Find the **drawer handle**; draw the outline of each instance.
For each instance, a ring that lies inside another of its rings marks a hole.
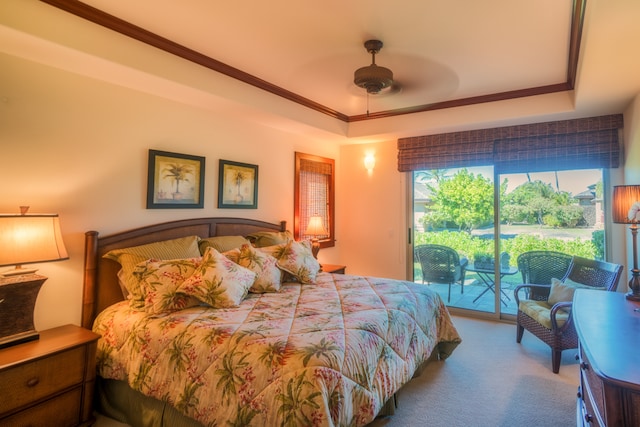
[[[30,387],[34,387],[39,384],[39,378],[35,377],[30,379],[27,382],[27,386]]]
[[[589,364],[586,362],[582,362],[580,365],[581,369],[584,370],[589,370]]]
[[[584,418],[586,423],[592,423],[593,421],[593,416],[587,413],[588,414],[585,414]]]

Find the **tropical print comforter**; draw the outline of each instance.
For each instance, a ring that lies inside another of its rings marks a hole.
[[[388,399],[413,376],[416,370],[435,350],[445,359],[461,340],[440,297],[424,285],[386,279],[324,273],[320,273],[312,284],[285,283],[278,293],[249,294],[237,309],[214,309],[201,306],[181,310],[159,317],[134,310],[124,301],[104,310],[95,321],[94,331],[101,335],[98,345],[98,374],[104,378],[126,381],[134,389],[148,396],[167,402],[187,416],[211,426],[362,426],[372,421]]]

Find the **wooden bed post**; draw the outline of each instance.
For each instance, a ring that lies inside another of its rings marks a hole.
[[[89,231],[85,233],[85,248],[84,271],[83,301],[81,326],[91,330],[95,315],[96,285],[97,281],[97,257],[98,231]]]

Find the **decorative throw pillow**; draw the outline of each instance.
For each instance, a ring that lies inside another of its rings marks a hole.
[[[287,247],[287,243],[282,243],[280,244],[257,248],[256,249],[257,251],[273,257],[277,259],[281,258],[283,254],[284,254]]]
[[[254,246],[259,248],[289,243],[287,242],[294,240],[293,236],[289,230],[282,232],[278,232],[264,231],[252,233],[247,236],[247,238]]]
[[[240,248],[236,248],[229,250],[222,253],[222,254],[232,261],[237,264],[239,264],[240,252]]]
[[[178,292],[180,285],[193,274],[196,269],[201,263],[203,259],[197,258],[166,260],[156,260],[152,259],[144,261],[137,265],[133,272],[133,276],[137,278],[144,301],[143,310],[151,314],[160,314],[167,313],[198,305],[199,301],[195,298]]]
[[[238,306],[247,294],[256,277],[255,273],[233,262],[210,246],[203,255],[202,262],[190,277],[183,282],[178,291],[195,297],[199,300],[215,308],[225,308]]]
[[[313,255],[311,249],[311,242],[306,241],[290,241],[286,246],[282,254],[278,259],[278,266],[284,271],[289,273],[302,283],[311,283],[316,277],[320,269],[320,265]]]
[[[281,286],[282,272],[278,267],[276,258],[256,249],[247,243],[240,248],[239,255],[237,263],[242,266],[256,273],[256,278],[248,292],[259,293],[275,292],[279,291]]]
[[[203,255],[207,247],[211,247],[215,248],[218,252],[223,253],[230,250],[241,247],[242,245],[251,243],[245,237],[241,236],[215,236],[199,240],[199,245],[200,253]]]
[[[552,278],[551,288],[547,302],[552,306],[559,302],[571,302],[573,299],[574,293],[576,289],[591,289],[598,290],[603,288],[589,286],[567,279],[563,282],[557,278]]]
[[[199,237],[194,235],[186,237],[126,248],[116,249],[108,252],[103,257],[117,262],[122,266],[121,282],[130,294],[125,296],[130,300],[133,308],[141,308],[144,304],[144,299],[141,293],[138,280],[132,274],[137,265],[141,262],[150,259],[168,260],[175,259],[197,258],[201,256],[198,246]]]

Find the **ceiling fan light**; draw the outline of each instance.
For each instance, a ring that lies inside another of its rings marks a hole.
[[[354,74],[354,83],[358,86],[365,89],[370,94],[378,94],[383,89],[387,88],[393,84],[393,74],[391,70],[387,68],[378,66],[375,64],[371,64],[371,65],[357,69]]]

